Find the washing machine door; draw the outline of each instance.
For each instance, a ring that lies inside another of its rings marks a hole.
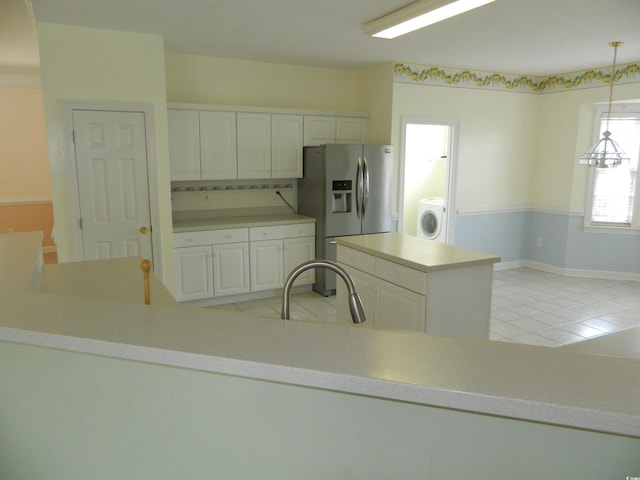
[[[421,232],[428,238],[433,238],[437,236],[439,232],[440,227],[439,220],[435,212],[428,210],[423,212],[421,216],[420,223]]]

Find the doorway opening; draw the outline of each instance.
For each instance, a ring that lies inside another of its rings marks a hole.
[[[400,188],[401,212],[399,230],[403,233],[427,238],[445,243],[452,243],[454,215],[457,130],[457,120],[425,117],[402,117],[401,177]],[[433,223],[438,222],[437,228]],[[421,229],[421,216],[423,225]],[[437,234],[432,234],[437,229]]]

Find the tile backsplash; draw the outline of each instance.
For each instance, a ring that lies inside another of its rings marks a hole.
[[[256,180],[203,181],[171,182],[172,211],[176,212],[200,210],[219,210],[273,207],[281,207],[288,208],[281,198],[275,192],[279,192],[294,208],[297,208],[297,183],[295,179],[260,179]]]

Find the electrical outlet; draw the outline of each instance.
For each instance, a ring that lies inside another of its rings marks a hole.
[[[538,247],[542,247],[543,245],[543,239],[540,237],[539,236],[536,240],[536,246]]]

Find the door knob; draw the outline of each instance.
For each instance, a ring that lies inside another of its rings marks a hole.
[[[148,232],[148,228],[144,226],[140,228],[140,233],[145,234]]]

